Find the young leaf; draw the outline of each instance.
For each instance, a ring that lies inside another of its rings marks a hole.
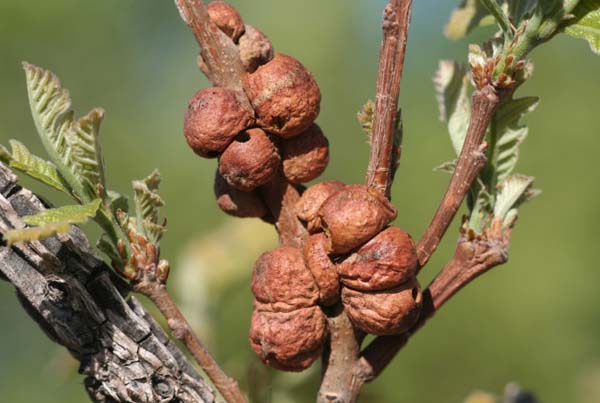
[[[80,224],[95,216],[102,201],[99,199],[85,205],[75,205],[46,210],[34,215],[22,217],[22,221],[27,224],[37,226],[32,228],[17,229],[8,231],[3,235],[9,244],[19,242],[39,240],[47,238],[58,233],[65,233],[69,231],[72,224]]]
[[[88,202],[96,198],[96,184],[105,187],[104,178],[104,168],[98,142],[98,129],[103,116],[103,110],[95,109],[78,121],[74,120],[71,108],[71,101],[68,91],[62,87],[57,77],[48,71],[24,62],[23,67],[26,74],[29,99],[34,122],[43,144],[51,159],[65,180],[81,200]]]
[[[519,203],[523,201],[523,197],[532,186],[533,184],[534,178],[523,175],[511,175],[502,181],[499,186],[500,190],[498,194],[494,208],[494,216],[499,217],[506,221],[507,215],[511,210],[518,207]]]
[[[566,24],[564,28],[564,32],[573,37],[587,40],[592,51],[596,54],[600,54],[600,0],[581,0],[572,13],[575,17]]]
[[[136,217],[135,222],[137,232],[146,236],[149,241],[155,244],[158,243],[165,231],[165,226],[158,223],[159,215],[159,208],[165,204],[157,192],[160,181],[160,173],[156,170],[142,181],[134,181],[132,185],[134,190],[134,200]]]
[[[7,231],[3,236],[9,245],[19,242],[35,241],[47,238],[56,234],[69,232],[71,225],[65,222],[59,222],[61,223],[48,224],[43,226],[30,228],[18,229]]]
[[[490,150],[492,153],[489,159],[488,163],[491,168],[496,179],[491,184],[499,183],[513,172],[518,159],[519,146],[526,137],[528,132],[528,128],[520,123],[522,117],[536,109],[539,102],[538,97],[523,97],[525,98],[512,99],[504,103],[498,110],[493,119],[490,132]],[[487,171],[487,177],[491,173]]]
[[[85,223],[90,218],[94,218],[101,204],[101,199],[97,199],[85,205],[71,205],[58,208],[45,210],[35,215],[25,216],[21,219],[25,224],[40,226],[59,223],[78,224]]]
[[[30,153],[28,149],[21,143],[15,140],[10,140],[12,155],[5,148],[2,154],[6,155],[2,159],[12,167],[56,189],[65,193],[70,194],[69,186],[57,170],[55,165],[36,156]]]
[[[448,129],[453,147],[457,155],[460,154],[467,130],[471,113],[471,104],[468,91],[469,85],[468,76],[464,67],[453,61],[444,60],[439,62],[439,66],[433,80],[440,113],[440,120],[448,122]]]
[[[487,10],[479,0],[463,0],[459,6],[453,11],[447,24],[444,30],[445,35],[449,38],[455,40],[461,39],[474,29],[478,25],[481,23],[482,19],[489,14]]]

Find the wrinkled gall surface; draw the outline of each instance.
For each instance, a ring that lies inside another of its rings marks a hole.
[[[371,239],[338,265],[338,269],[343,284],[348,287],[359,290],[381,290],[394,287],[407,281],[417,273],[417,257],[415,245],[409,234],[397,227],[388,227]]]
[[[244,88],[256,112],[258,125],[267,131],[284,138],[288,138],[300,134],[312,124],[319,114],[321,96],[319,88],[311,73],[297,60],[289,56],[277,53],[272,60],[261,66],[253,73],[246,75],[244,79]]]
[[[282,246],[274,250],[262,254],[255,264],[252,279],[252,291],[257,301],[265,305],[269,305],[273,311],[279,312],[290,311],[298,308],[316,306],[319,295],[319,291],[312,274],[306,266],[302,252],[298,249],[286,246]]]
[[[239,134],[223,153],[219,160],[219,172],[224,177],[228,184],[237,189],[243,191],[250,191],[270,181],[278,171],[280,164],[280,156],[277,148],[269,136],[262,129],[254,128]]]
[[[321,175],[327,167],[329,160],[329,144],[327,139],[320,128],[317,124],[312,124],[307,130],[292,138],[281,141],[281,148],[283,171],[285,178],[292,183],[303,183],[311,181]]]
[[[273,312],[268,309],[263,309],[262,304],[257,303],[252,316],[250,334],[250,343],[252,348],[261,359],[268,365],[281,370],[290,371],[301,371],[309,367],[314,361],[320,357],[327,334],[327,328],[326,319],[319,307],[302,308],[289,312]]]
[[[324,202],[319,211],[322,226],[330,241],[330,252],[336,254],[344,254],[361,245],[373,237],[392,221],[396,218],[397,211],[384,196],[375,190],[363,185],[350,185],[330,197]]]
[[[342,286],[342,301],[347,315],[356,327],[370,334],[377,335],[389,335],[400,334],[410,329],[418,319],[421,310],[422,296],[418,282],[414,278],[397,287],[382,291],[360,291]]]
[[[328,198],[342,189],[346,186],[343,182],[334,180],[319,183],[309,187],[302,195],[296,206],[297,216],[303,221],[307,223],[307,228],[309,232],[314,233],[321,230],[321,222],[318,212],[322,205]]]
[[[339,301],[340,297],[340,279],[335,265],[330,259],[327,253],[328,240],[324,233],[319,233],[309,237],[304,247],[304,254],[308,267],[312,274],[319,290],[319,302],[326,306],[333,305]]]
[[[249,111],[243,108],[238,101],[234,92],[223,88],[213,87],[203,89],[194,94],[190,100],[184,118],[184,134],[189,145],[196,154],[206,158],[215,157],[229,145],[237,134],[253,124],[254,120]]]
[[[252,217],[260,218],[265,216],[268,212],[266,207],[262,200],[256,192],[257,191],[244,192],[231,187],[219,173],[217,169],[215,176],[214,191],[217,203],[221,210],[232,216],[241,218]]]
[[[261,31],[254,27],[246,24],[245,29],[245,33],[239,38],[239,46],[240,58],[244,67],[247,72],[254,72],[257,68],[273,59],[274,53],[272,45],[269,39]]]
[[[235,42],[237,42],[241,35],[244,33],[245,27],[241,16],[235,8],[228,4],[222,1],[214,1],[207,4],[207,9],[210,19],[216,24],[218,28],[228,36]]]

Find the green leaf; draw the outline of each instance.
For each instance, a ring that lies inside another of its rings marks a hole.
[[[440,113],[440,120],[448,122],[448,129],[453,147],[457,155],[460,154],[464,141],[468,127],[471,113],[471,103],[468,90],[470,85],[468,75],[464,67],[453,61],[444,60],[439,62],[439,66],[433,80]]]
[[[81,200],[88,202],[97,197],[96,187],[99,185],[105,188],[104,177],[104,168],[98,138],[98,131],[104,112],[100,109],[95,109],[79,120],[75,120],[71,108],[71,101],[68,91],[62,87],[57,77],[51,72],[24,62],[23,67],[26,74],[29,99],[34,122],[43,144],[51,159],[65,180]]]
[[[566,24],[563,31],[570,36],[588,41],[591,49],[595,54],[600,54],[600,0],[581,0],[572,13],[575,17]]]
[[[70,194],[69,186],[52,163],[44,160],[30,153],[28,149],[21,143],[15,140],[10,140],[12,154],[3,148],[2,154],[3,154],[2,160],[9,163],[10,166],[56,189],[65,193]]]
[[[35,215],[25,216],[21,220],[27,224],[41,226],[51,224],[55,224],[64,222],[70,224],[79,224],[87,222],[88,218],[94,218],[101,204],[101,199],[97,199],[85,205],[75,205],[65,206],[58,208],[45,210]]]
[[[504,33],[512,37],[511,23],[509,20],[507,15],[502,8],[499,3],[495,0],[479,0],[483,5],[494,18]]]
[[[61,222],[32,228],[16,229],[7,231],[3,236],[9,245],[19,242],[26,242],[44,239],[59,233],[68,233],[71,227],[69,223]]]
[[[479,0],[463,0],[459,6],[453,11],[447,24],[445,27],[444,32],[447,37],[451,39],[456,40],[463,38],[477,26],[481,23],[484,18],[489,14],[487,10]]]
[[[489,184],[493,186],[512,174],[518,160],[519,147],[528,134],[528,128],[520,123],[522,117],[536,109],[539,102],[538,97],[525,97],[517,99],[511,99],[503,104],[496,113],[491,124],[490,135],[489,139],[491,155],[488,162],[490,167],[488,169],[487,175],[493,175],[497,178]],[[488,172],[491,166],[493,173]]]
[[[533,197],[531,193],[527,196],[527,193],[531,188],[533,184],[534,178],[528,176],[516,174],[505,178],[499,185],[500,190],[497,196],[494,208],[494,216],[499,217],[504,221],[505,225],[510,225],[514,220],[514,213],[509,215],[510,212],[518,207],[522,203],[527,200],[529,200]]]
[[[157,192],[160,181],[160,173],[156,170],[142,181],[134,181],[132,185],[134,190],[134,201],[136,218],[134,219],[137,232],[143,235],[154,244],[158,244],[165,231],[165,225],[158,222],[159,218],[159,209],[165,204]]]

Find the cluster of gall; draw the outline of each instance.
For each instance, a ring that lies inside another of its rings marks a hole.
[[[254,267],[252,281],[254,304],[250,333],[251,347],[266,364],[283,370],[300,371],[310,366],[321,354],[328,335],[327,320],[321,308],[342,303],[355,328],[374,335],[392,335],[407,331],[419,317],[422,295],[416,277],[417,259],[415,246],[410,236],[399,228],[389,226],[398,213],[385,196],[366,186],[345,184],[338,181],[326,181],[305,189],[296,207],[297,216],[306,226],[310,236],[302,249],[284,246],[261,255]],[[243,79],[243,89],[253,110],[239,103],[239,94],[224,88],[209,88],[201,90],[192,97],[185,115],[184,132],[188,143],[195,153],[206,158],[219,158],[215,181],[215,193],[218,205],[227,213],[239,217],[266,217],[268,212],[258,190],[280,175],[293,184],[305,183],[318,177],[325,169],[329,160],[328,141],[315,121],[319,113],[320,90],[313,77],[300,62],[287,55],[275,54],[267,37],[256,28],[246,25],[237,11],[225,2],[216,1],[207,6],[211,19],[237,46],[246,73]]]

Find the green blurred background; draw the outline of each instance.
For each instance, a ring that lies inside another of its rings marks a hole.
[[[182,118],[188,97],[207,83],[195,67],[197,45],[178,15],[172,1],[110,0],[57,0],[32,2],[4,0],[0,1],[0,143],[15,137],[42,156],[43,152],[29,114],[21,62],[25,60],[53,70],[71,92],[78,115],[97,105],[107,109],[102,138],[110,185],[116,190],[127,192],[131,179],[142,177],[156,167],[161,169],[169,228],[162,251],[175,268],[171,287],[225,369],[245,385],[272,379],[273,402],[312,402],[317,389],[318,368],[289,376],[264,371],[250,351],[246,338],[251,310],[249,280],[252,264],[261,251],[276,245],[272,229],[258,220],[234,221],[222,215],[213,202],[212,184],[215,162],[198,159],[186,146],[182,133]],[[532,80],[519,90],[519,95],[538,95],[543,102],[527,119],[531,132],[523,147],[518,171],[535,176],[543,194],[524,208],[512,240],[509,263],[488,273],[454,298],[428,326],[415,337],[377,381],[365,388],[362,402],[461,402],[474,388],[499,392],[512,379],[533,390],[544,403],[600,403],[600,213],[598,208],[600,172],[595,161],[600,152],[600,62],[582,41],[560,37],[533,53],[536,71]],[[293,1],[261,0],[232,0],[247,21],[269,35],[277,50],[293,55],[314,72],[324,94],[319,122],[330,139],[332,159],[324,178],[362,182],[369,149],[354,116],[358,108],[374,94],[381,11],[386,1],[313,0]],[[416,0],[401,98],[405,127],[404,153],[392,197],[400,211],[397,223],[418,237],[429,222],[449,178],[431,168],[453,157],[445,126],[439,120],[431,80],[439,58],[466,59],[467,43],[483,41],[492,31],[480,31],[463,42],[449,42],[441,32],[455,1]],[[85,402],[86,398],[75,362],[49,341],[18,305],[11,286],[0,282],[0,400],[7,402]],[[421,276],[425,285],[451,253],[455,238],[455,224],[439,252]],[[55,193],[24,180],[56,204],[66,201]]]

